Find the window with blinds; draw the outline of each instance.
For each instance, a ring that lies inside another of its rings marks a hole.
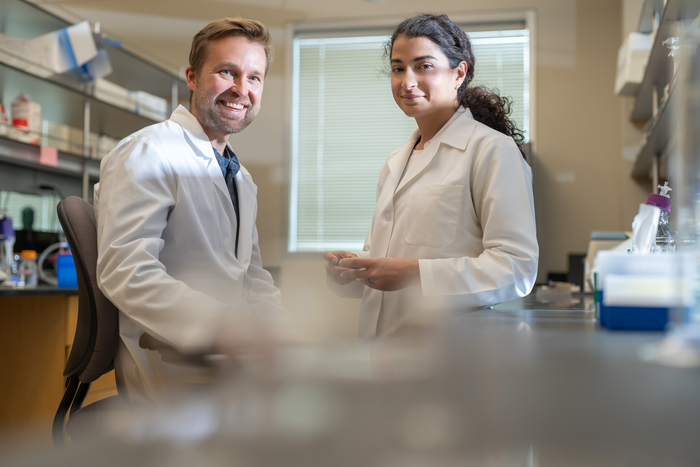
[[[294,38],[292,116],[292,137],[288,248],[289,252],[317,252],[339,249],[354,251],[361,250],[370,226],[376,199],[376,186],[380,170],[389,154],[401,146],[416,127],[415,120],[404,115],[391,96],[389,69],[383,57],[383,46],[389,37],[385,35],[347,35],[344,37],[298,37]],[[529,37],[527,29],[469,32],[476,59],[474,83],[485,85],[513,98],[513,118],[527,135],[529,103]]]

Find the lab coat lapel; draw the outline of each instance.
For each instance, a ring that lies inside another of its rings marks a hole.
[[[473,131],[476,127],[476,123],[469,109],[460,107],[451,118],[435,136],[426,145],[422,154],[411,166],[394,192],[397,196],[404,187],[424,171],[432,161],[436,155],[441,144],[446,144],[461,150],[464,150]]]
[[[254,208],[256,204],[257,187],[248,171],[242,165],[236,177],[236,183],[240,216],[239,229],[238,259],[244,268],[248,267],[250,263],[252,255],[252,243],[255,220],[255,215]]]
[[[389,168],[391,176],[391,180],[387,179],[384,189],[388,192],[394,193],[398,185],[412,150],[420,134],[418,129],[415,129],[406,144],[390,155],[387,164]]]
[[[211,142],[202,128],[198,120],[186,109],[181,104],[172,114],[170,119],[181,126],[184,129],[189,140],[199,154],[205,161],[208,173],[212,181],[225,196],[230,199],[230,195],[218,163],[216,160]]]
[[[389,174],[384,182],[382,189],[378,196],[375,215],[383,216],[387,212],[393,212],[393,202],[394,190],[398,184],[414,144],[418,136],[417,129],[405,145],[392,153],[387,160],[386,166],[389,168]],[[370,248],[370,256],[375,257],[380,257],[385,256],[390,241],[392,229],[387,227],[388,225],[375,216],[372,228],[372,242]]]
[[[425,169],[435,156],[439,143],[433,141],[424,150],[420,158],[414,161],[406,174],[404,175],[394,193],[398,194],[402,189],[407,184]]]

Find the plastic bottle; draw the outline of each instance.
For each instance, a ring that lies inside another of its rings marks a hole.
[[[9,125],[9,121],[4,104],[0,103],[0,136],[7,136],[8,134]]]
[[[661,192],[660,194],[651,193],[648,198],[646,204],[656,206],[660,208],[660,214],[655,243],[652,247],[651,253],[663,253],[674,252],[676,248],[678,234],[670,225],[668,221],[668,217],[671,209],[672,201],[668,192],[673,190],[668,186],[668,182],[665,182],[664,186],[657,185]]]
[[[57,284],[59,288],[77,288],[78,286],[76,269],[73,256],[69,248],[65,252],[58,253],[57,262]]]
[[[24,250],[21,252],[22,260],[19,267],[17,287],[34,288],[37,286],[38,278],[38,274],[36,261],[37,255],[36,251],[32,250]]]
[[[6,216],[0,215],[0,270],[6,273],[8,277],[12,275],[12,267],[13,251],[15,240],[15,232],[12,223],[12,219]]]
[[[18,97],[14,99],[11,105],[12,123],[8,133],[8,137],[30,144],[40,144],[42,127],[41,120],[41,106],[22,93],[20,93]]]

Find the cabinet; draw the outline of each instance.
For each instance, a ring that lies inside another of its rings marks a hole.
[[[673,60],[669,55],[670,50],[662,44],[668,38],[681,36],[683,29],[689,26],[700,13],[700,0],[646,0],[642,12],[637,32],[652,34],[652,46],[645,72],[630,118],[633,123],[644,127],[644,134],[632,173],[635,179],[651,179],[655,191],[659,178],[668,178],[668,157],[675,149],[673,122],[674,106],[677,100],[676,85]]]
[[[50,445],[52,421],[65,390],[65,379],[62,375],[70,352],[76,327],[78,308],[77,289],[44,288],[23,291],[0,290],[0,353],[2,360],[0,367],[5,378],[4,383],[0,388],[0,432],[27,435],[41,445]],[[85,405],[117,393],[113,370],[94,382],[86,399]]]
[[[157,121],[132,111],[117,106],[96,96],[93,84],[81,82],[65,74],[51,76],[41,64],[34,63],[25,58],[4,52],[0,61],[0,90],[9,115],[9,104],[22,91],[42,106],[42,119],[80,129],[83,133],[82,154],[72,154],[67,151],[59,151],[57,166],[40,164],[40,147],[0,136],[0,169],[10,173],[13,167],[27,169],[80,183],[82,197],[88,200],[92,193],[92,185],[99,178],[99,161],[91,158],[94,153],[94,141],[90,141],[90,132],[119,139]],[[189,92],[181,69],[147,56],[109,36],[96,24],[91,27],[103,37],[113,72],[104,79],[132,91],[143,91],[168,100],[170,111],[179,103],[188,101]],[[0,33],[24,39],[31,39],[81,21],[56,4],[27,0],[1,0],[0,5]],[[32,187],[18,187],[16,178],[6,176],[0,189],[31,192]]]

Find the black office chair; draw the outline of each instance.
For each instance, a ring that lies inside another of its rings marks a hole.
[[[64,425],[66,415],[70,412],[66,430],[70,436],[75,432],[92,431],[99,423],[101,413],[127,409],[117,395],[107,398],[89,405],[83,408],[83,404],[92,383],[100,377],[114,368],[113,364],[118,342],[118,313],[116,308],[98,288],[96,279],[97,247],[97,223],[93,207],[81,198],[70,196],[60,202],[57,207],[58,217],[73,255],[77,274],[79,294],[79,309],[76,331],[71,351],[63,375],[67,378],[66,390],[53,422],[52,436],[55,445],[63,444],[65,440]],[[117,381],[118,393],[120,385]]]

